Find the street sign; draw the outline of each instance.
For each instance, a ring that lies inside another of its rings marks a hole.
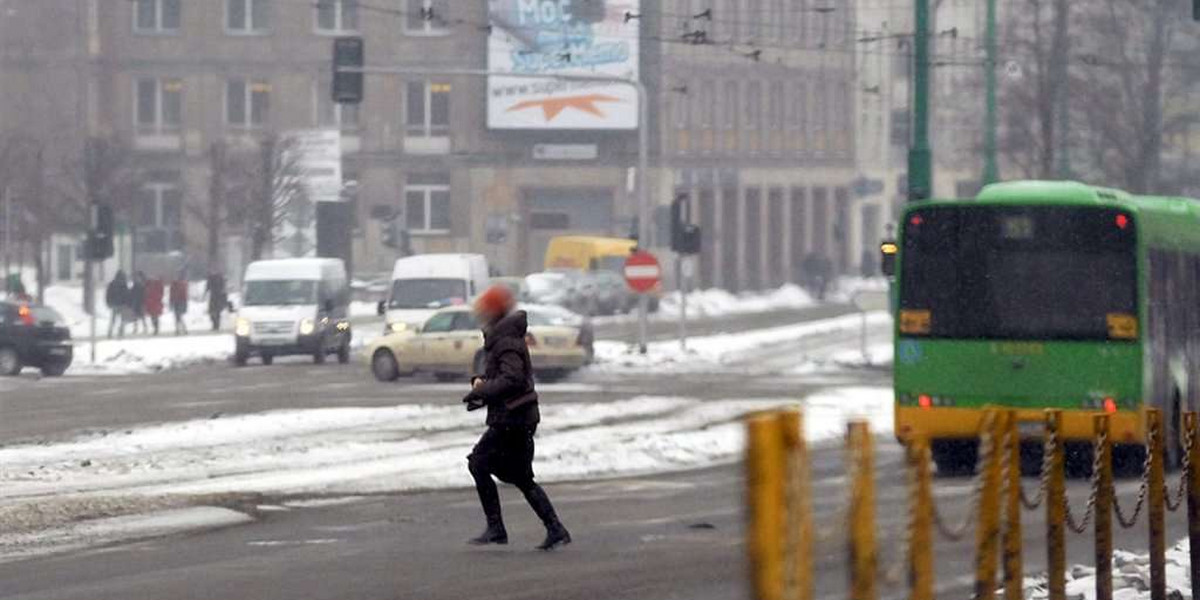
[[[630,255],[626,261],[623,270],[626,281],[629,287],[636,292],[644,294],[654,289],[661,281],[661,266],[656,258],[648,252],[639,250]]]

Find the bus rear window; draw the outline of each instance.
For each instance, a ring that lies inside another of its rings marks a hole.
[[[960,207],[936,207],[912,213],[905,227],[901,279],[901,334],[948,338],[1060,340],[1136,339],[1137,291],[1135,231],[1129,216],[1115,209],[1083,207],[993,207],[965,205]]]

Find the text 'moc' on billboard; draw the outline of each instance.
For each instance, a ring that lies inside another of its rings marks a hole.
[[[638,127],[638,97],[634,86],[617,82],[557,81],[544,77],[550,75],[601,76],[635,80],[639,77],[639,18],[626,19],[626,14],[639,15],[640,0],[489,0],[491,31],[489,38],[489,71],[535,75],[542,77],[489,76],[487,89],[488,127],[494,129],[556,129],[629,130]]]

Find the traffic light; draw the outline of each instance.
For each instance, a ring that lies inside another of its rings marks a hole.
[[[381,223],[381,241],[382,245],[389,248],[398,249],[400,246],[400,234],[397,220],[394,218]]]
[[[671,204],[671,250],[681,254],[698,254],[701,249],[701,231],[699,226],[690,223],[690,205],[686,194],[679,194]]]
[[[1193,0],[1193,20],[1200,21],[1200,0]]]
[[[888,239],[882,242],[880,246],[881,258],[881,270],[882,274],[888,277],[892,277],[895,272],[896,257],[898,252],[898,244],[893,240]]]
[[[333,41],[333,79],[331,89],[333,102],[340,104],[358,104],[362,102],[363,96],[363,83],[364,77],[362,72],[348,72],[343,69],[361,69],[364,65],[365,50],[363,39],[359,37],[339,37]]]
[[[89,226],[85,243],[85,255],[92,260],[106,260],[114,255],[114,221],[111,207],[101,204],[92,204],[90,208],[89,221]]]

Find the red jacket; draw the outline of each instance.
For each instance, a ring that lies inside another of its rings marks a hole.
[[[161,279],[151,279],[146,282],[144,307],[146,313],[152,316],[160,316],[163,312],[163,305],[164,285]]]

